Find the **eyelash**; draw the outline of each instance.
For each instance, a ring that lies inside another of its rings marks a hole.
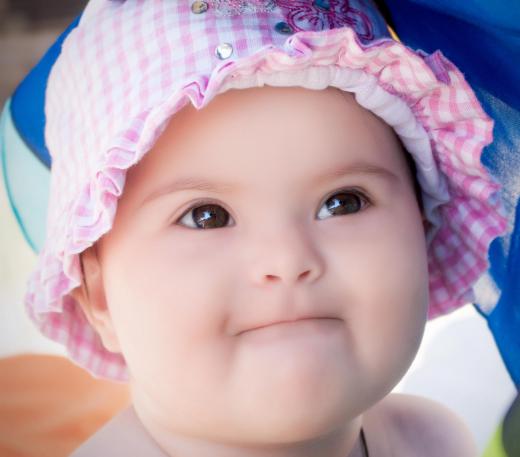
[[[371,206],[371,200],[362,192],[358,190],[350,188],[338,190],[326,197],[322,202],[320,208],[329,200],[333,197],[340,194],[355,195],[360,201],[360,209],[353,213],[341,214],[339,215],[349,215],[356,214],[365,210],[367,206]],[[193,210],[206,206],[217,206],[223,208],[221,205],[211,200],[202,200],[199,201],[184,212],[174,223],[193,230],[210,230],[207,228],[193,227],[180,223],[180,221],[190,214],[191,214]],[[213,227],[213,229],[226,227],[227,225],[223,227]],[[230,217],[227,217],[225,222],[227,223]],[[193,223],[193,214],[190,219]]]

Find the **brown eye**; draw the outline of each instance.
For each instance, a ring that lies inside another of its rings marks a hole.
[[[229,219],[229,213],[219,205],[213,204],[203,204],[205,205],[190,208],[182,217],[179,221],[185,221],[185,223],[181,224],[193,228],[209,229],[218,228],[226,226]]]
[[[368,199],[361,193],[353,191],[340,191],[330,197],[325,201],[323,206],[326,210],[320,210],[318,217],[321,219],[328,214],[337,215],[353,214],[358,212],[363,209],[368,202]]]

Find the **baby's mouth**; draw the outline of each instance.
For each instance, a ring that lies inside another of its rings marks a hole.
[[[316,329],[320,327],[333,325],[339,323],[340,319],[332,317],[325,317],[320,316],[316,317],[305,317],[293,319],[277,320],[273,320],[252,326],[238,333],[236,336],[239,336],[269,329],[275,327],[280,330],[301,327]]]

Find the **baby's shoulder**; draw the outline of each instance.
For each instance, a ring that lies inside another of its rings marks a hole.
[[[478,453],[472,434],[462,420],[452,410],[437,402],[423,397],[407,394],[390,394],[365,414],[367,425],[372,428],[374,444],[381,455],[436,457],[476,457]],[[370,441],[370,428],[367,428],[367,440]]]

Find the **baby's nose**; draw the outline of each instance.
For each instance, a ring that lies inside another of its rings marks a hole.
[[[267,285],[271,283],[284,283],[288,285],[295,285],[299,283],[307,283],[316,281],[324,272],[324,261],[317,247],[308,236],[294,233],[289,235],[281,236],[260,242],[255,247],[249,258],[249,269],[252,281],[258,285]]]

